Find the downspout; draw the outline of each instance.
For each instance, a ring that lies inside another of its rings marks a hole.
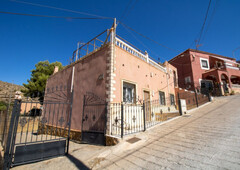
[[[71,94],[70,105],[69,120],[68,132],[67,143],[67,148],[66,152],[67,156],[69,152],[69,143],[70,139],[71,127],[72,111],[73,107],[73,99],[74,95],[73,91],[74,85],[74,79],[75,69],[75,65],[74,63],[72,70],[71,86],[70,92]],[[78,50],[77,48],[76,61],[77,61]],[[79,47],[79,42],[78,45]]]

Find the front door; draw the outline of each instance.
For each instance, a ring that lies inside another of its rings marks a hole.
[[[82,141],[88,143],[92,144],[105,145],[106,143],[105,139],[106,121],[106,114],[107,110],[106,106],[106,102],[94,94],[92,93],[87,93],[84,97],[83,109],[82,126]]]
[[[146,121],[151,121],[151,106],[150,103],[151,105],[150,100],[150,92],[149,91],[145,91],[144,89],[144,95],[145,109],[146,117]]]

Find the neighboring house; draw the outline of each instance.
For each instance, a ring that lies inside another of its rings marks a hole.
[[[240,72],[239,63],[236,62],[236,59],[215,54],[197,50],[192,49],[188,49],[170,60],[169,63],[176,67],[178,72],[178,79],[179,87],[181,88],[193,90],[197,89],[198,90],[212,91],[213,95],[224,95],[225,93],[229,93],[233,90],[236,92],[240,92]]]
[[[90,111],[93,112],[98,112],[94,109],[83,108],[83,105],[87,106],[87,103],[96,100],[106,101],[110,107],[117,103],[134,106],[145,101],[157,101],[160,106],[161,104],[161,112],[176,112],[175,86],[177,88],[177,72],[176,68],[167,62],[160,64],[154,61],[148,56],[147,52],[144,53],[134,47],[119,37],[114,36],[112,31],[111,39],[110,41],[102,44],[91,52],[80,58],[71,64],[67,66],[61,71],[57,72],[48,79],[46,87],[46,94],[57,92],[65,87],[70,90],[73,81],[74,92],[72,110],[72,122],[71,127],[72,131],[76,131],[80,132],[84,129],[83,122],[89,120]],[[110,129],[114,122],[109,122],[111,116],[117,112],[110,108],[109,109],[107,117],[107,134],[111,134]],[[91,121],[94,126],[90,125],[86,128],[97,131],[101,123],[92,122],[99,118],[94,115]],[[95,45],[95,40],[100,39],[97,37],[90,42],[82,46],[93,44]],[[70,98],[70,91],[60,96],[66,96],[66,98]],[[84,95],[88,94],[92,95],[91,96],[84,99]],[[126,122],[133,118],[126,118],[127,114],[125,113]],[[131,112],[137,113],[136,109],[132,108]],[[85,112],[89,112],[89,115],[85,116]],[[156,114],[152,111],[148,108],[152,114]],[[81,53],[81,51],[76,51],[77,54]],[[160,110],[156,111],[160,113]]]

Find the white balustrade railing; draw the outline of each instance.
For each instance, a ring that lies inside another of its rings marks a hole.
[[[232,84],[232,87],[235,88],[240,88],[240,85],[238,84]]]
[[[150,64],[159,69],[163,71],[164,72],[166,72],[166,68],[163,67],[151,59],[149,59],[149,64]]]
[[[236,70],[240,70],[240,68],[238,67],[225,65],[227,66],[225,67]]]
[[[140,52],[133,47],[128,44],[120,39],[116,37],[116,39],[115,43],[117,46],[130,53],[133,55],[134,55],[146,62],[155,67],[163,71],[164,72],[166,72],[166,68],[160,65],[148,57],[148,54],[144,54]]]

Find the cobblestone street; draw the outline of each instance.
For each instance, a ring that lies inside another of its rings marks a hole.
[[[191,113],[191,116],[184,116],[168,123],[151,129],[146,132],[148,139],[145,143],[135,148],[128,151],[118,152],[109,155],[97,166],[94,167],[97,169],[173,169],[240,169],[240,109],[239,105],[240,101],[240,95],[218,98],[211,104]]]

